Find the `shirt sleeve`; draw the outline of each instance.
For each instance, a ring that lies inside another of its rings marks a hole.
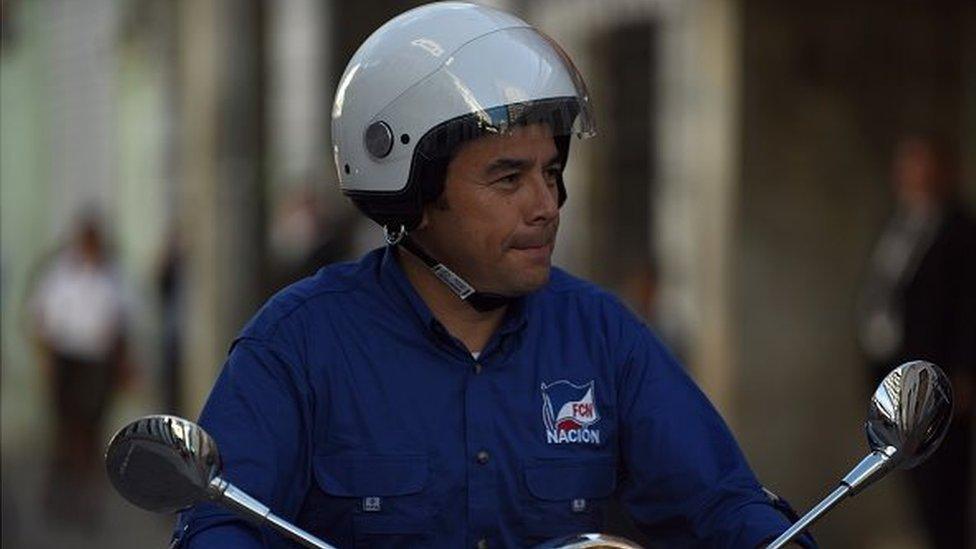
[[[241,338],[236,341],[202,412],[199,423],[217,441],[223,465],[221,476],[270,508],[273,513],[291,521],[297,515],[310,482],[310,401],[301,371],[287,355],[271,343],[257,339]],[[171,547],[198,548],[265,548],[280,536],[266,528],[260,528],[220,506],[206,502],[181,513]]]
[[[643,326],[635,323],[620,385],[621,435],[623,473],[621,500],[638,525],[654,542],[667,546],[754,548],[769,542],[789,527],[790,522],[756,480],[729,430],[707,399],[664,346]],[[816,547],[811,537],[797,540],[807,547]]]

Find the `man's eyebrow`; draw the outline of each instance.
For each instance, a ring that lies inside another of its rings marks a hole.
[[[515,170],[520,171],[525,169],[533,163],[530,160],[513,158],[499,158],[489,164],[484,171],[485,175],[491,175],[511,170]]]
[[[544,167],[548,167],[553,165],[556,164],[560,164],[560,156],[559,152],[557,152],[548,160],[543,164]]]
[[[490,163],[484,170],[485,174],[489,176],[498,173],[505,172],[511,170],[521,171],[531,166],[533,161],[527,159],[509,158],[500,158]],[[542,165],[547,167],[559,163],[560,155],[557,153]]]

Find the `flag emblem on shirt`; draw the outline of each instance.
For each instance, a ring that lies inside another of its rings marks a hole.
[[[549,444],[581,443],[600,444],[600,431],[589,427],[600,419],[594,396],[594,380],[580,386],[565,380],[560,380],[548,384],[542,383],[541,388],[543,399],[543,419],[546,430],[546,437]]]

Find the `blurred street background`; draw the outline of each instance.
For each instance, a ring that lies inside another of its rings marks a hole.
[[[662,335],[726,418],[760,479],[802,513],[818,501],[867,452],[862,425],[879,369],[896,366],[912,322],[885,307],[902,303],[938,242],[944,213],[976,206],[976,4],[970,1],[706,0],[500,0],[490,3],[517,14],[557,39],[586,77],[597,117],[598,137],[573,144],[555,263],[614,290]],[[234,335],[272,292],[326,264],[357,257],[383,240],[338,192],[330,142],[330,112],[336,84],[354,50],[380,23],[420,2],[385,0],[2,0],[0,56],[0,304],[2,316],[2,547],[165,547],[173,521],[129,506],[108,486],[99,458],[112,432],[140,414],[166,412],[196,419]],[[931,506],[905,473],[896,473],[834,511],[813,528],[822,547],[935,548],[922,517]],[[970,395],[975,361],[942,352],[946,345],[916,351],[947,361],[961,396]],[[962,316],[936,310],[926,325],[955,330]],[[971,439],[967,448],[947,458],[954,471],[972,470]],[[976,251],[960,236],[964,253],[946,251],[950,272]],[[954,483],[972,497],[976,484],[971,475]],[[976,339],[976,325],[967,323],[959,348]],[[951,284],[935,273],[931,284],[942,289]]]

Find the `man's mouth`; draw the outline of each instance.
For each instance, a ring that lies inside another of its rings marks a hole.
[[[551,247],[551,241],[543,241],[538,243],[523,243],[519,245],[512,246],[513,249],[520,250],[534,250]]]
[[[539,251],[545,249],[552,249],[555,238],[555,229],[548,229],[541,233],[533,235],[524,235],[514,237],[510,243],[509,247],[516,250]]]
[[[553,240],[538,240],[536,241],[520,242],[520,243],[511,247],[511,249],[517,252],[541,259],[548,258],[552,251],[553,247]]]
[[[532,238],[518,241],[509,247],[510,249],[527,258],[534,262],[548,262],[552,252],[554,243],[554,238],[550,237],[542,237],[538,238]]]

